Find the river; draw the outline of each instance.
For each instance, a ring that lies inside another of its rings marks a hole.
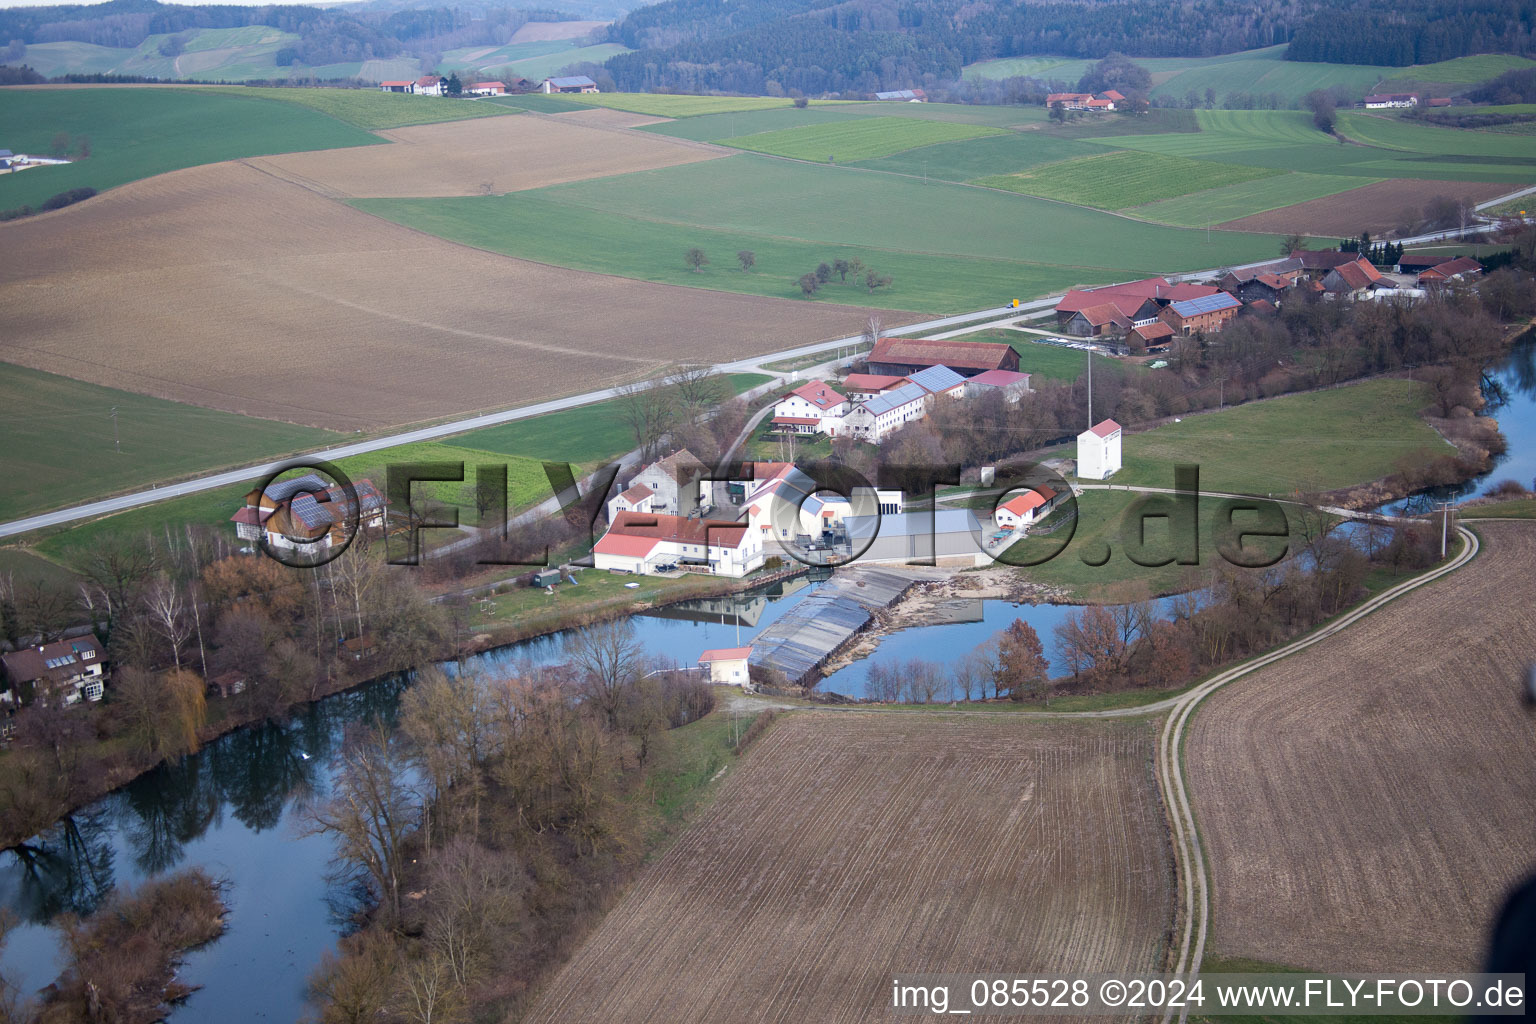
[[[28,993],[50,982],[58,974],[58,933],[46,923],[62,911],[89,912],[115,884],[133,884],[166,871],[199,864],[228,882],[229,930],[221,939],[190,955],[181,977],[201,988],[171,1017],[175,1021],[293,1021],[305,1014],[305,980],[340,935],[347,906],[328,875],[334,844],[328,837],[301,834],[302,809],[306,800],[326,798],[333,775],[333,758],[348,723],[393,715],[404,683],[397,679],[375,683],[307,706],[286,723],[243,729],[225,736],[175,766],[165,766],[96,802],[5,857],[0,864],[0,902],[20,919],[0,960],[0,967]],[[734,597],[688,603],[632,617],[637,635],[648,652],[681,665],[693,664],[701,650],[742,645],[821,585],[801,579]],[[1018,617],[1035,626],[1055,672],[1061,672],[1052,632],[1070,608],[987,600],[956,610],[953,621],[887,635],[873,655],[839,670],[821,684],[821,689],[861,697],[868,666],[917,658],[943,662],[966,653]],[[1513,478],[1529,486],[1536,474],[1536,341],[1528,336],[1492,375],[1503,401],[1490,409],[1510,445],[1491,472],[1459,489],[1458,497],[1483,493],[1497,481]],[[472,666],[490,673],[514,672],[521,663],[546,664],[562,657],[558,634],[489,652],[472,659]]]

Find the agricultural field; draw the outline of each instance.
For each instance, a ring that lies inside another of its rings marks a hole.
[[[634,133],[617,134],[578,124],[516,115],[404,128],[380,132],[393,145],[370,148],[365,159],[357,150],[346,149],[282,155],[249,161],[252,165],[333,198],[464,196],[509,192],[598,176],[619,174],[717,158],[729,153]]]
[[[278,49],[296,44],[300,38],[295,34],[260,25],[225,29],[193,29],[173,34],[184,42],[181,54],[167,58],[159,48],[173,38],[172,34],[152,34],[135,48],[106,47],[72,41],[28,45],[24,61],[49,77],[73,73],[106,73],[149,77],[167,80],[190,79],[237,81],[242,79],[287,77],[294,70],[275,64]]]
[[[1196,712],[1185,742],[1186,775],[1212,878],[1212,952],[1319,970],[1403,973],[1479,969],[1493,914],[1508,888],[1530,870],[1529,823],[1536,818],[1536,795],[1523,768],[1536,762],[1536,734],[1520,704],[1518,680],[1536,646],[1536,615],[1530,602],[1509,599],[1527,588],[1536,566],[1536,532],[1530,523],[1479,524],[1484,548],[1475,561],[1442,580],[1399,599],[1344,632],[1218,691]]]
[[[46,89],[9,89],[0,108],[0,137],[13,152],[51,153],[56,135],[69,135],[68,149],[77,152],[82,138],[89,138],[90,157],[67,165],[49,166],[0,177],[0,210],[39,204],[55,194],[83,186],[101,191],[172,170],[219,161],[277,153],[377,144],[378,138],[317,111],[271,101],[249,90],[224,93],[206,89],[158,88]]]
[[[973,971],[978,964],[1004,964],[1023,972],[1159,970],[1172,912],[1172,866],[1152,771],[1153,733],[1142,723],[1047,723],[934,715],[793,712],[763,735],[730,771],[712,803],[656,863],[648,867],[547,988],[526,1021],[690,1022],[720,1019],[722,1005],[739,1021],[887,1019],[893,975]]]
[[[875,117],[799,127],[717,140],[721,144],[773,155],[824,163],[846,163],[875,159],[915,148],[1003,133],[1001,129],[947,122],[890,117]]]
[[[528,40],[495,46],[459,47],[445,50],[438,65],[440,71],[480,71],[493,68],[500,68],[519,61],[559,54],[577,48],[577,39],[556,39]]]
[[[1100,145],[1073,140],[1056,138],[1041,130],[1000,134],[961,142],[926,146],[922,148],[855,164],[873,170],[960,182],[967,182],[992,176],[1014,174],[1039,165],[1105,154],[1109,151]]]
[[[1280,173],[1269,169],[1163,155],[1132,152],[1116,152],[1053,163],[1019,173],[983,177],[973,180],[971,184],[1014,191],[1043,198],[1115,210],[1267,177]]]
[[[0,264],[0,306],[7,310],[8,331],[0,338],[0,359],[191,404],[332,429],[370,429],[540,401],[650,374],[679,358],[712,362],[853,333],[864,320],[860,310],[665,288],[506,259],[406,230],[249,167],[225,162],[132,184],[74,208],[0,225],[0,245],[32,255]]]
[[[601,106],[660,117],[680,118],[711,114],[768,109],[779,107],[792,107],[792,101],[782,98],[679,95],[635,93],[596,93],[592,94],[561,94],[558,99],[572,104]],[[836,105],[836,101],[813,101],[813,105]],[[525,97],[513,97],[518,101]]]
[[[424,200],[358,200],[360,208],[442,237],[513,255],[629,277],[753,294],[801,296],[794,280],[823,261],[853,255],[895,279],[891,287],[875,294],[836,282],[821,289],[812,303],[842,302],[935,313],[981,308],[1008,298],[1047,294],[1070,285],[1252,261],[1270,255],[1275,240],[1259,235],[1196,232],[1149,225],[1073,207],[987,190],[869,172],[743,155],[724,160],[557,186],[500,197]],[[696,274],[682,262],[690,247],[703,248],[711,263]],[[753,250],[758,262],[751,273],[742,273],[734,261],[738,250]]]
[[[511,112],[497,105],[478,101],[384,93],[370,89],[321,89],[254,87],[199,87],[197,91],[261,97],[312,109],[371,132],[387,129],[501,115]]]
[[[1114,145],[1125,149],[1306,172],[1379,178],[1447,179],[1474,182],[1527,183],[1532,177],[1531,143],[1523,139],[1489,133],[1424,126],[1363,113],[1339,112],[1339,133],[1364,144],[1351,146],[1315,130],[1309,114],[1299,111],[1251,111],[1195,110],[1200,132],[1115,136]]]
[[[1389,379],[1370,381],[1334,389],[1250,402],[1218,412],[1196,414],[1123,438],[1124,468],[1112,478],[1114,483],[1172,487],[1173,467],[1179,463],[1199,465],[1203,490],[1287,496],[1297,489],[1325,491],[1368,482],[1393,474],[1400,459],[1425,453],[1450,454],[1454,449],[1415,413],[1431,401],[1427,386],[1411,381]]]
[[[1405,210],[1417,212],[1433,197],[1444,196],[1478,202],[1506,194],[1513,189],[1513,185],[1479,182],[1396,179],[1366,184],[1350,190],[1220,223],[1220,227],[1232,230],[1281,232],[1288,231],[1329,238],[1353,237],[1364,231],[1380,236],[1399,227]]]
[[[1257,214],[1310,202],[1369,186],[1373,180],[1357,177],[1292,171],[1196,192],[1127,209],[1123,212],[1151,221],[1189,227],[1201,227],[1233,221],[1234,229],[1244,229],[1236,221]],[[1277,220],[1285,231],[1295,210]]]
[[[7,443],[0,457],[0,476],[7,482],[0,494],[0,520],[12,519],[188,475],[320,447],[340,437],[331,432],[160,400],[7,364],[0,364],[0,404]]]
[[[1095,62],[1087,59],[1055,56],[998,58],[966,65],[962,70],[962,80],[999,80],[1012,77],[1032,77],[1047,81],[1055,80],[1069,83],[1073,88]]]

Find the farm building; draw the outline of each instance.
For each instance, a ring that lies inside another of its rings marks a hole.
[[[852,402],[860,402],[874,397],[879,394],[899,387],[907,382],[907,378],[902,376],[861,373],[852,373],[846,376],[840,385]]]
[[[1483,265],[1471,257],[1460,257],[1441,263],[1418,274],[1415,282],[1421,287],[1443,285],[1458,280],[1468,280],[1481,275],[1484,269]]]
[[[848,399],[822,380],[815,380],[802,385],[787,394],[776,404],[771,422],[774,430],[785,433],[815,434],[822,432],[835,437],[850,404]]]
[[[1395,285],[1383,278],[1379,271],[1365,258],[1360,257],[1335,267],[1322,278],[1323,290],[1333,296],[1347,295],[1352,298],[1358,298],[1378,289],[1392,289]]]
[[[630,511],[648,513],[655,511],[653,507],[654,492],[643,483],[636,483],[631,486],[608,501],[606,506],[608,519],[611,523],[620,512]]]
[[[1127,333],[1127,341],[1133,352],[1139,350],[1151,353],[1165,351],[1177,333],[1171,325],[1161,319],[1133,328]]]
[[[970,378],[965,383],[965,396],[969,398],[977,398],[994,391],[1000,391],[1010,403],[1015,403],[1024,395],[1030,392],[1030,374],[1006,370],[991,370]]]
[[[853,406],[844,419],[848,435],[877,445],[890,433],[910,421],[923,418],[926,414],[929,392],[918,384],[909,382],[903,386]]]
[[[761,538],[744,523],[622,511],[593,549],[595,568],[654,574],[658,566],[671,565],[738,579],[761,567],[764,555]]]
[[[385,92],[408,94],[414,92],[414,81],[403,80],[401,81],[383,81],[379,83],[379,87],[380,91]]]
[[[1110,333],[1129,331],[1132,327],[1150,323],[1156,320],[1161,309],[1172,302],[1203,297],[1217,293],[1220,289],[1211,286],[1182,282],[1173,285],[1161,276],[1091,289],[1074,289],[1067,292],[1055,307],[1058,323],[1066,333],[1076,333],[1080,336],[1102,336],[1108,328],[1113,328]]]
[[[904,89],[874,93],[876,101],[913,102],[927,102],[926,93],[921,89]]]
[[[1216,333],[1236,315],[1242,304],[1237,298],[1223,291],[1215,294],[1171,303],[1161,311],[1160,318],[1177,333],[1187,336],[1197,332]]]
[[[1112,111],[1116,109],[1116,101],[1124,101],[1124,96],[1116,91],[1111,90],[1096,97],[1090,93],[1057,93],[1047,94],[1046,106],[1053,109],[1059,105],[1065,110]]]
[[[254,489],[246,495],[246,504],[232,516],[238,540],[254,542],[263,541],[273,548],[321,553],[346,540],[351,523],[361,528],[378,529],[385,525],[387,501],[367,478],[354,481],[355,504],[340,485],[330,484],[316,474],[310,473],[297,478],[275,481],[264,490]]]
[[[1276,301],[1279,295],[1295,285],[1302,271],[1302,261],[1293,258],[1253,267],[1229,271],[1217,282],[1220,288],[1247,303],[1261,298]]]
[[[469,95],[480,96],[498,96],[506,94],[507,88],[504,83],[497,81],[475,83],[465,88],[464,92]]]
[[[749,670],[748,663],[752,650],[751,645],[741,647],[705,650],[698,659],[699,666],[708,671],[711,683],[720,684],[746,686],[749,681]]]
[[[979,566],[991,561],[983,549],[983,530],[973,511],[966,509],[940,509],[933,512],[907,512],[897,515],[847,517],[845,527],[853,552],[859,552],[854,564],[903,563]]]
[[[1417,274],[1446,262],[1443,256],[1420,254],[1409,252],[1402,255],[1394,266],[1393,271],[1400,274]]]
[[[1046,516],[1057,506],[1060,495],[1053,488],[1043,487],[1029,489],[996,507],[993,516],[994,523],[1000,530],[1023,530]]]
[[[1302,265],[1301,272],[1302,277],[1312,280],[1320,280],[1338,266],[1355,261],[1359,258],[1357,253],[1340,252],[1333,250],[1294,250],[1291,258],[1299,259]]]
[[[544,79],[539,87],[539,91],[546,94],[557,93],[596,93],[600,91],[594,80],[584,75],[577,76],[553,77]]]
[[[1411,108],[1419,105],[1419,94],[1411,93],[1394,93],[1392,94],[1376,94],[1365,96],[1362,102],[1366,109]]]
[[[1076,475],[1081,479],[1105,480],[1122,467],[1122,428],[1116,421],[1105,419],[1077,436],[1077,464]]]
[[[69,705],[82,701],[99,701],[104,694],[105,658],[103,648],[93,635],[35,646],[31,646],[0,656],[0,673],[3,677],[4,689],[0,691],[0,703],[15,706],[29,703],[40,697]]]
[[[965,378],[993,369],[1019,370],[1019,354],[1008,344],[943,340],[916,340],[896,338],[880,338],[867,359],[869,374],[908,376],[915,372],[937,365],[947,366]]]
[[[447,91],[447,80],[441,76],[433,75],[419,77],[413,84],[412,92],[417,95],[444,96]]]
[[[651,492],[651,506],[647,511],[687,516],[707,502],[707,485],[703,480],[708,474],[708,468],[686,449],[682,449],[643,468],[630,482],[625,494],[639,484]]]
[[[908,379],[921,387],[932,396],[945,396],[958,399],[965,396],[966,378],[948,367],[937,365],[912,373]]]

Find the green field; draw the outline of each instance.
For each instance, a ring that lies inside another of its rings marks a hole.
[[[1320,174],[1355,176],[1365,178],[1413,178],[1523,183],[1532,180],[1536,149],[1527,138],[1428,126],[1393,118],[1344,111],[1338,114],[1339,132],[1364,145],[1347,145],[1314,129],[1310,115],[1299,111],[1247,111],[1201,110],[1196,113],[1201,130],[1196,134],[1176,133],[1114,137],[1113,144],[1124,149]]]
[[[992,79],[997,80],[1013,77],[1033,77],[1046,81],[1057,80],[1069,83],[1075,88],[1076,84],[1091,67],[1094,62],[1086,59],[1054,56],[1036,56],[993,59],[968,65],[962,69],[962,78],[968,80]]]
[[[106,89],[8,90],[0,107],[0,137],[12,151],[48,154],[57,132],[90,139],[91,157],[68,165],[47,166],[0,177],[0,210],[36,204],[70,188],[90,186],[99,191],[171,170],[242,157],[380,143],[380,139],[322,113],[270,101],[256,91],[165,88]],[[259,90],[263,93],[301,90]]]
[[[871,117],[805,126],[717,140],[720,144],[767,154],[811,161],[847,163],[878,158],[924,146],[1002,134],[1002,129],[948,122],[892,117]]]
[[[853,255],[895,279],[892,287],[870,297],[863,289],[834,284],[822,289],[815,300],[931,312],[954,311],[1057,291],[1067,286],[1253,261],[1269,254],[1275,242],[1267,236],[1187,230],[1161,227],[1028,197],[853,169],[741,156],[733,158],[492,197],[353,201],[360,208],[426,232],[494,251],[633,278],[755,294],[798,297],[794,280],[820,262]],[[693,245],[704,249],[712,261],[699,275],[689,271],[681,257]],[[758,261],[752,274],[735,269],[734,253],[753,249]]]
[[[314,110],[368,131],[508,114],[514,112],[500,106],[469,100],[387,93],[371,89],[328,89],[257,87],[214,87],[197,90],[199,94],[217,92],[276,100]]]
[[[1012,132],[959,142],[935,145],[855,164],[874,170],[961,182],[996,175],[1012,174],[1030,167],[1088,156],[1103,155],[1106,151],[1101,145],[1069,139],[1057,138],[1042,131]]]
[[[973,180],[973,184],[1107,209],[1120,209],[1271,176],[1281,172],[1269,169],[1140,152],[1119,152],[1081,157],[1014,174],[988,176]]]
[[[1421,81],[1454,84],[1475,84],[1496,77],[1504,72],[1536,66],[1536,62],[1529,58],[1507,54],[1485,54],[1458,58],[1427,65],[1421,65],[1400,69],[1390,69],[1392,77]]]
[[[499,50],[514,51],[521,47],[560,45],[560,49],[509,60],[484,57],[474,60],[472,68],[481,75],[502,74],[521,76],[536,84],[573,64],[584,63],[600,64],[612,57],[630,51],[622,45],[606,43],[579,47],[571,46],[569,40],[540,43],[514,44]],[[465,65],[448,64],[445,54],[445,62],[440,66],[445,70],[456,67],[460,70],[466,70]]]
[[[1453,450],[1415,413],[1430,400],[1425,386],[1409,380],[1378,380],[1334,389],[1249,403],[1219,412],[1192,415],[1146,432],[1124,437],[1124,468],[1112,478],[1112,483],[1172,487],[1173,466],[1180,462],[1200,465],[1202,490],[1285,496],[1297,489],[1329,490],[1379,479],[1395,472],[1399,460],[1422,452],[1449,453]]]
[[[181,55],[169,58],[160,53],[160,47],[173,37],[172,33],[150,35],[134,48],[112,48],[76,42],[42,43],[28,46],[24,60],[44,75],[54,76],[72,73],[107,73],[142,76],[167,80],[184,79],[236,81],[253,78],[285,78],[293,69],[277,67],[275,56],[280,47],[293,46],[300,40],[296,34],[260,25],[226,29],[193,29],[173,34],[184,42]]]
[[[0,364],[0,417],[6,442],[0,470],[8,484],[0,492],[0,520],[12,519],[173,479],[322,446],[342,436],[332,432],[243,416],[147,397],[7,364]],[[121,454],[115,450],[111,410],[116,407]]]
[[[1201,227],[1320,198],[1367,185],[1378,179],[1299,172],[1287,172],[1126,209],[1122,211],[1151,221],[1189,227]]]
[[[626,93],[562,94],[560,100],[582,105],[607,107],[652,116],[678,118],[738,111],[746,111],[793,106],[790,99],[766,97],[745,97]],[[834,101],[811,101],[816,105],[828,104]]]

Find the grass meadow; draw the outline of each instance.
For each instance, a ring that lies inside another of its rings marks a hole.
[[[213,87],[199,92],[217,91],[276,100],[314,110],[351,125],[370,131],[507,114],[512,112],[500,106],[475,101],[388,93],[367,89],[320,89],[245,87]]]
[[[0,416],[7,442],[0,457],[0,475],[8,482],[0,492],[0,520],[17,518],[185,476],[318,447],[340,439],[341,435],[308,427],[236,415],[117,390],[7,364],[0,365]],[[122,453],[114,445],[113,407],[117,409],[116,430]]]
[[[1282,173],[1271,169],[1165,155],[1155,153],[1115,152],[1048,164],[1019,173],[974,178],[973,184],[1019,192],[1034,196],[1107,209],[1119,209],[1182,196],[1194,192],[1252,181]]]
[[[1112,483],[1172,487],[1174,464],[1191,463],[1200,466],[1202,490],[1287,495],[1296,490],[1330,490],[1389,476],[1404,456],[1451,453],[1452,449],[1416,413],[1430,401],[1425,384],[1387,378],[1326,390],[1248,403],[1218,412],[1197,414],[1124,438],[1124,468],[1112,478]]]
[[[101,190],[172,170],[236,158],[381,143],[379,138],[317,110],[272,101],[261,93],[318,93],[332,90],[228,90],[163,88],[107,89],[8,90],[0,107],[0,138],[12,151],[49,154],[56,134],[67,133],[77,148],[81,137],[89,137],[91,156],[72,164],[42,167],[0,177],[0,210],[38,204],[54,195],[79,186]],[[384,93],[361,94],[389,100]]]
[[[803,126],[718,140],[721,144],[767,154],[823,163],[845,163],[875,159],[920,147],[1000,134],[1002,129],[951,122],[892,117],[872,117]]]
[[[1294,172],[1276,174],[1128,208],[1122,211],[1138,217],[1162,223],[1190,227],[1201,227],[1324,197],[1370,184],[1381,179]]]
[[[1032,336],[1009,330],[987,330],[961,336],[955,340],[1010,344],[1020,355],[1020,370],[1043,380],[1056,381],[1073,381],[1084,375],[1087,367],[1084,352],[1059,346],[1037,343],[1030,340]],[[1127,372],[1127,363],[1107,356],[1094,355],[1096,372],[1102,374],[1121,375]]]

